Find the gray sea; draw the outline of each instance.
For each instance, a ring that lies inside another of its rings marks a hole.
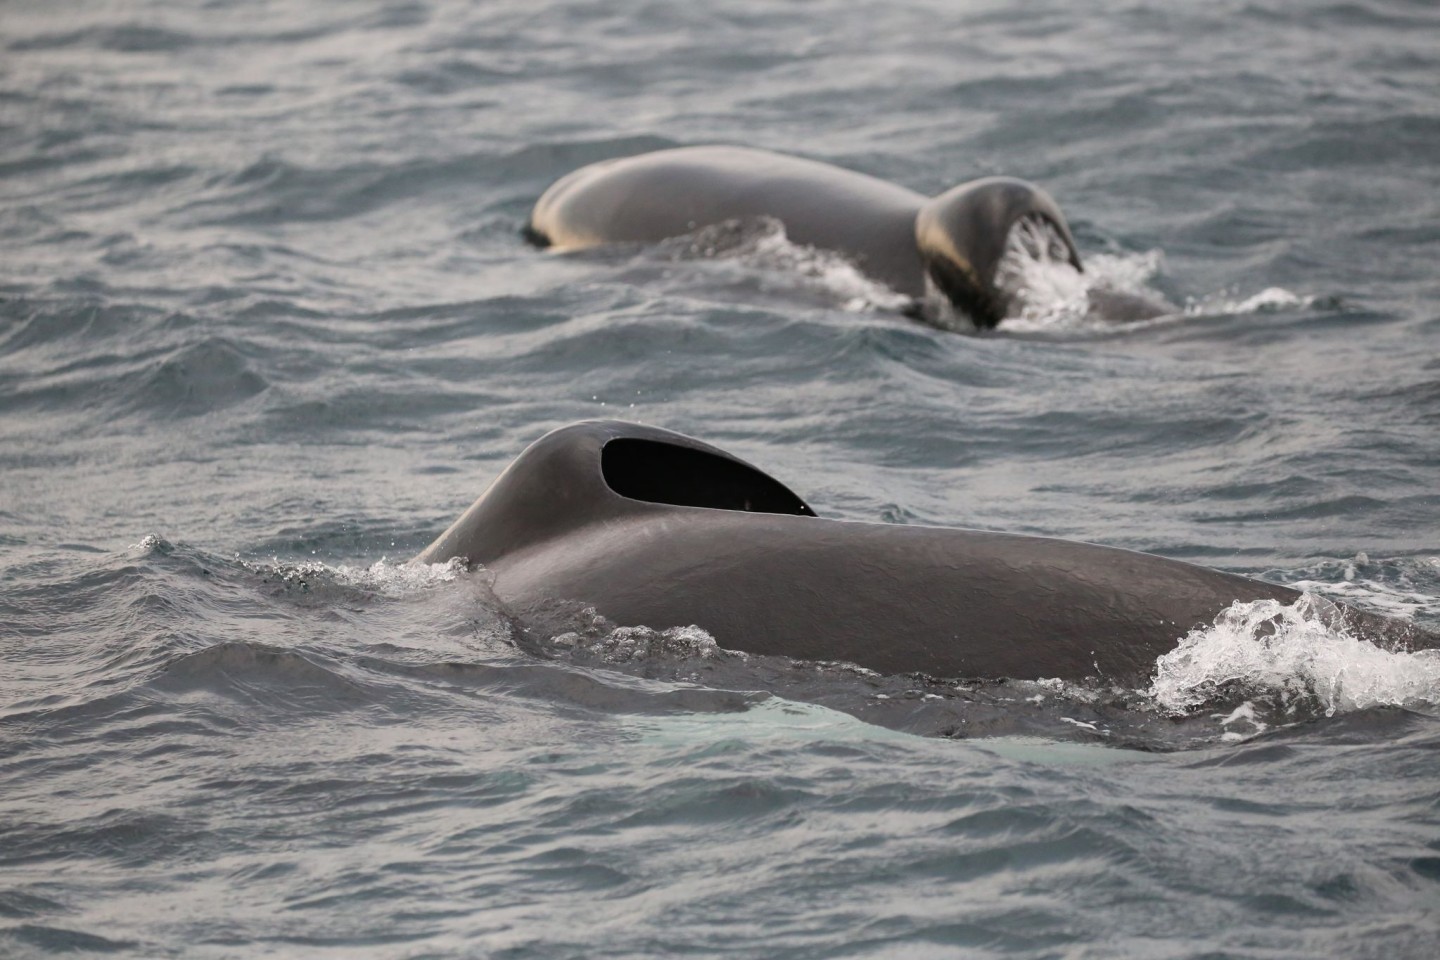
[[[579,640],[521,645],[478,572],[407,564],[533,439],[572,420],[616,416],[694,434],[771,472],[830,518],[975,527],[1089,540],[1205,563],[1440,629],[1440,10],[1429,0],[717,2],[8,0],[0,6],[0,956],[17,957],[1433,958],[1440,955],[1440,656],[1382,650],[1293,609],[1239,610],[1182,637],[1145,688],[875,675],[846,666],[744,656],[709,643],[701,625],[598,623]],[[1005,173],[1041,183],[1066,210],[1089,268],[1083,277],[1031,263],[1024,309],[983,336],[922,326],[845,262],[766,232],[556,257],[520,238],[529,207],[550,182],[589,161],[717,141],[797,153],[934,193],[977,176]],[[1107,323],[1084,308],[1099,287],[1165,299],[1174,309],[1145,323]]]

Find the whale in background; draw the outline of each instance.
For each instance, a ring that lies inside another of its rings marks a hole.
[[[1041,226],[1059,259],[1083,269],[1066,218],[1049,194],[1035,185],[1010,177],[989,177],[965,183],[933,198],[861,173],[803,158],[737,146],[697,146],[671,149],[594,163],[568,174],[546,190],[533,209],[524,234],[537,245],[563,252],[622,242],[652,243],[732,220],[765,217],[780,220],[790,241],[847,255],[862,272],[913,299],[912,315],[927,317],[938,299],[966,315],[980,328],[993,328],[1005,317],[1011,297],[995,280],[1013,228],[1023,222]]]
[[[608,420],[583,422],[551,431],[522,452],[471,507],[415,559],[433,564],[460,557],[489,571],[495,595],[522,627],[541,632],[568,629],[558,618],[566,601],[588,606],[616,624],[654,627],[699,625],[724,647],[756,654],[852,663],[887,674],[918,673],[944,678],[1098,679],[1134,685],[1145,682],[1158,656],[1173,649],[1192,627],[1210,624],[1234,602],[1271,598],[1290,604],[1301,596],[1294,589],[1144,553],[1060,539],[963,529],[823,519],[789,488],[747,463],[702,441],[658,428]],[[1417,640],[1409,626],[1336,605],[1347,621],[1382,639]]]

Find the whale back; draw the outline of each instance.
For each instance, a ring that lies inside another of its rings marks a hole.
[[[924,294],[924,271],[914,244],[915,215],[927,200],[923,195],[872,176],[799,157],[735,146],[700,146],[673,149],[598,162],[567,174],[542,193],[533,210],[524,234],[532,243],[561,253],[614,243],[654,243],[718,224],[762,218],[779,220],[791,242],[843,254],[866,274],[913,298]]]
[[[491,590],[525,634],[550,637],[574,628],[574,612],[585,609],[625,626],[700,626],[725,648],[806,660],[840,660],[885,673],[921,672],[936,676],[1082,679],[1095,675],[1130,685],[1144,682],[1155,661],[1193,628],[1210,624],[1233,603],[1267,599],[1293,604],[1301,595],[1293,589],[1162,557],[1083,542],[956,528],[821,519],[787,487],[741,460],[694,439],[650,426],[593,420],[550,432],[521,454],[466,513],[418,557],[425,562],[444,562],[458,556],[487,567]],[[1440,638],[1337,604],[1337,616],[1369,638],[1411,648],[1440,646]]]
[[[915,241],[929,277],[955,306],[970,316],[980,328],[994,328],[1005,316],[1009,306],[1008,295],[995,284],[997,269],[1005,254],[1012,228],[1028,218],[1044,222],[1058,235],[1066,249],[1066,260],[1079,271],[1083,269],[1071,232],[1057,204],[1044,190],[1023,180],[1005,177],[990,177],[960,185],[924,204],[915,220]]]

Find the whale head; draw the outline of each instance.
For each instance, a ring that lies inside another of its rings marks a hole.
[[[1049,227],[1065,248],[1065,259],[1077,270],[1083,270],[1069,227],[1057,204],[1044,190],[1023,180],[1005,177],[990,177],[960,185],[924,204],[916,218],[915,238],[928,277],[954,307],[964,312],[982,329],[994,328],[1007,314],[1010,296],[996,284],[997,268],[1005,254],[1011,230],[1022,221],[1038,221]]]

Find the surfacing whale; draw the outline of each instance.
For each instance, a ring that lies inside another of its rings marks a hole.
[[[1025,220],[1042,226],[1061,248],[1055,252],[1077,270],[1083,269],[1067,222],[1055,201],[1040,187],[1012,177],[990,177],[963,184],[933,198],[861,173],[794,156],[735,146],[701,146],[671,149],[595,163],[568,174],[545,191],[534,208],[524,233],[535,244],[564,252],[618,242],[652,243],[732,220],[765,217],[779,219],[791,241],[847,255],[864,273],[912,299],[914,315],[923,315],[929,287],[982,328],[993,328],[1005,317],[1011,298],[995,281],[1013,227]]]
[[[1234,602],[1270,598],[1291,604],[1301,595],[1290,588],[1147,554],[1068,540],[961,529],[820,519],[808,504],[777,480],[718,448],[668,430],[616,421],[586,421],[551,431],[522,452],[471,507],[415,559],[432,564],[460,557],[489,571],[494,594],[522,626],[540,633],[567,629],[559,619],[566,601],[589,606],[618,626],[700,626],[724,648],[817,661],[844,661],[887,674],[918,673],[945,678],[1102,680],[1132,685],[1145,682],[1158,656],[1169,651],[1195,626],[1208,625]],[[1406,625],[1335,605],[1345,620],[1376,637],[1435,646],[1440,638],[1415,635]]]

